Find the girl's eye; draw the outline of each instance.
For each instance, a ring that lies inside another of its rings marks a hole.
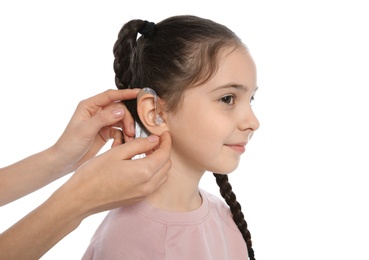
[[[234,95],[228,95],[226,96],[225,96],[220,99],[221,101],[222,102],[226,104],[230,105],[234,104],[234,99],[235,99]]]

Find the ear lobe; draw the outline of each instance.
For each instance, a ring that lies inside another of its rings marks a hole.
[[[140,119],[143,124],[150,133],[159,135],[165,131],[166,131],[166,125],[165,121],[160,114],[159,110],[155,101],[153,95],[148,93],[141,96],[137,102],[137,112]]]

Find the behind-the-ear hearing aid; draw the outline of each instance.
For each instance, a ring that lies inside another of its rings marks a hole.
[[[154,100],[155,118],[155,124],[157,125],[161,125],[163,122],[163,120],[157,112],[157,96],[156,92],[152,89],[147,87],[148,88],[145,88],[141,89],[139,93],[138,92],[137,100],[139,100],[143,94],[149,94],[153,95]]]

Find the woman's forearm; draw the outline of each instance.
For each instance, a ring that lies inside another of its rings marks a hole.
[[[26,195],[44,186],[65,175],[69,171],[60,163],[60,158],[58,158],[52,147],[43,151],[28,157],[20,161],[6,167],[0,169],[0,206],[2,206]]]
[[[159,137],[153,136],[143,139],[139,138],[122,145],[115,147],[101,155],[91,159],[80,167],[68,181],[57,190],[41,205],[0,235],[0,259],[38,259],[63,238],[79,226],[83,219],[93,214],[108,210],[141,200],[159,187],[166,181],[168,172],[171,166],[170,155],[171,141],[169,133],[164,133],[160,138],[161,142],[159,146]],[[138,160],[130,160],[133,156],[144,153],[150,151],[150,155]]]
[[[85,216],[81,212],[80,206],[75,198],[69,196],[69,194],[58,190],[49,199],[10,228],[0,235],[0,259],[38,259],[43,255],[64,237],[77,228]]]

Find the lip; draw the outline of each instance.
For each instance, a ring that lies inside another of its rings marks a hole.
[[[245,151],[245,147],[247,143],[245,142],[239,142],[241,143],[228,144],[224,145],[232,149],[237,152],[242,153],[246,152]]]

